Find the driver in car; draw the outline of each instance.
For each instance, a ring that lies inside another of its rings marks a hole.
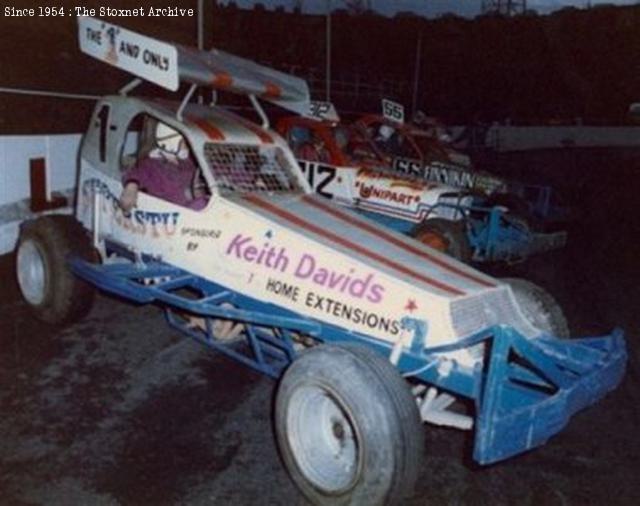
[[[183,136],[176,130],[163,123],[158,123],[155,133],[155,148],[150,151],[150,154],[123,175],[123,189],[120,199],[120,205],[125,212],[129,212],[137,204],[138,192],[141,190],[151,195],[175,204],[197,210],[203,209],[207,205],[208,198],[203,188],[197,185],[198,170],[191,157],[189,148]]]

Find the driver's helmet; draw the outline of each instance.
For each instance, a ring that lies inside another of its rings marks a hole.
[[[289,142],[293,147],[297,147],[310,142],[310,133],[308,129],[300,126],[295,126],[290,129],[289,136]]]
[[[158,123],[156,130],[156,145],[160,150],[173,155],[178,155],[185,145],[183,136],[175,129],[163,123]]]
[[[384,124],[379,127],[377,136],[378,140],[387,141],[390,139],[393,134],[395,130],[394,128],[388,125]]]

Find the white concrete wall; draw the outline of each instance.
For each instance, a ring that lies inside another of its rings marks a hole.
[[[80,144],[81,134],[70,134],[68,135],[28,136],[0,136],[0,206],[6,204],[13,203],[30,197],[29,168],[29,159],[43,157],[46,161],[50,191],[60,191],[72,188],[75,184],[78,149]]]
[[[590,148],[603,147],[640,147],[640,127],[619,127],[569,126],[507,126],[495,125],[488,130],[486,138],[486,146],[502,151],[518,151],[536,149],[546,149],[572,147]]]
[[[77,163],[81,134],[66,134],[68,135],[0,136],[0,255],[10,252],[14,247],[20,222],[34,215],[29,210],[30,188],[29,159],[43,157],[46,162],[49,192],[60,192],[68,196],[73,195],[76,178]],[[70,212],[69,208],[53,211],[56,212]]]

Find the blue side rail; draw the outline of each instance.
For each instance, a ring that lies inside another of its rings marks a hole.
[[[528,340],[511,327],[498,325],[451,344],[437,347],[425,347],[426,326],[423,321],[407,319],[402,323],[414,333],[413,340],[399,355],[397,366],[402,374],[473,400],[475,407],[475,434],[474,459],[483,465],[493,463],[541,445],[565,426],[573,414],[596,402],[618,385],[624,375],[627,353],[622,331],[618,330],[607,336],[587,339],[561,340],[551,337]],[[277,379],[296,355],[294,340],[302,336],[323,342],[355,341],[390,357],[393,344],[303,317],[276,305],[258,301],[161,262],[92,264],[78,258],[69,258],[69,266],[75,274],[102,289],[138,303],[158,302],[164,307],[169,323],[182,332],[231,358]],[[241,341],[231,344],[216,337],[213,325],[218,318],[243,324]],[[478,361],[474,368],[466,367],[447,357],[448,353],[484,344],[486,359]],[[205,328],[192,328],[184,313],[204,316]]]

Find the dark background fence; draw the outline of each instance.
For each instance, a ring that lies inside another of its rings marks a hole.
[[[422,37],[417,107],[450,123],[459,124],[510,120],[515,124],[567,123],[581,117],[586,124],[614,124],[628,122],[628,105],[640,98],[640,6],[606,6],[582,10],[567,8],[548,16],[527,15],[509,18],[489,16],[467,19],[449,15],[431,21],[405,12],[391,19],[372,13],[353,15],[342,9],[332,13],[332,99],[340,111],[378,111],[381,96],[397,99],[409,108],[412,103],[418,39]],[[78,53],[76,19],[69,16],[62,18],[0,18],[0,85],[100,95],[114,91],[129,78],[122,73]],[[297,74],[308,79],[315,97],[323,100],[325,87],[325,17],[259,7],[248,11],[207,1],[205,47],[217,47]],[[0,133],[75,131],[84,127],[90,105],[75,101],[0,95]],[[196,18],[118,17],[107,20],[164,40],[196,45]],[[130,2],[112,0],[111,7],[131,7]],[[162,94],[156,87],[147,86],[144,92]],[[14,4],[34,7],[34,3],[18,0]],[[98,2],[87,0],[87,7],[103,5]],[[195,0],[180,3],[195,8]]]

